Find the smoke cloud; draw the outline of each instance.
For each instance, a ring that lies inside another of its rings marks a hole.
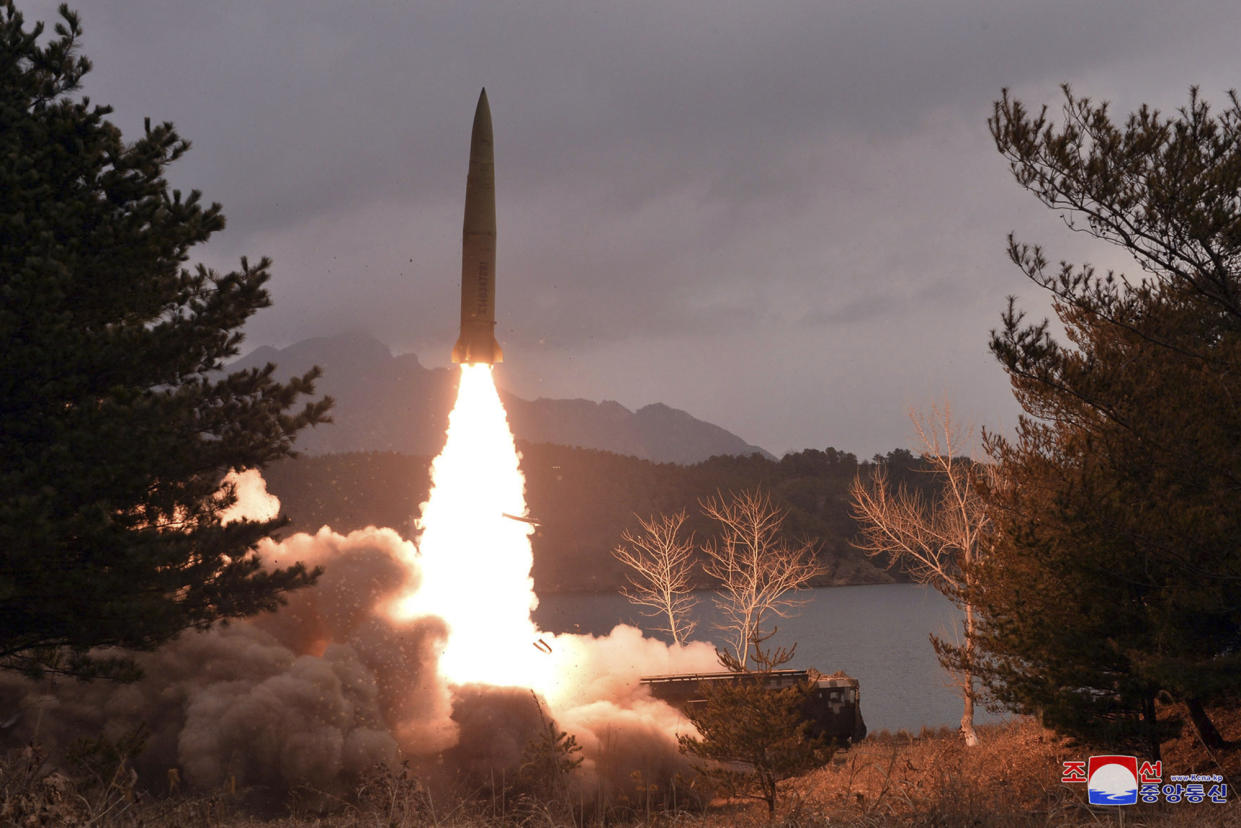
[[[258,469],[249,469],[242,472],[230,470],[223,480],[224,489],[231,487],[236,500],[231,506],[220,513],[221,524],[227,524],[237,520],[246,519],[261,521],[271,520],[278,516],[280,509],[280,502],[275,496],[267,492],[266,483]]]
[[[390,529],[372,527],[342,535],[325,526],[316,533],[263,542],[257,550],[269,568],[300,562],[325,568],[317,585],[292,593],[278,612],[183,635],[155,651],[135,656],[145,676],[132,685],[47,678],[37,682],[12,674],[0,674],[0,712],[0,744],[10,747],[37,741],[55,758],[84,735],[118,739],[141,725],[150,730],[146,748],[135,763],[141,782],[154,792],[166,791],[173,774],[185,785],[208,792],[230,786],[262,788],[278,796],[303,783],[324,790],[344,790],[372,767],[437,757],[437,773],[484,777],[516,772],[528,745],[550,717],[581,744],[583,763],[573,782],[582,798],[633,787],[636,780],[667,780],[687,767],[676,749],[675,734],[690,727],[674,709],[651,699],[636,679],[642,674],[708,670],[716,664],[711,647],[701,642],[683,648],[649,639],[633,627],[619,626],[608,636],[546,635],[552,654],[530,649],[530,658],[553,658],[559,685],[537,703],[528,689],[480,684],[451,687],[436,671],[448,629],[435,615],[398,622],[392,607],[398,596],[417,590],[420,580],[415,546]],[[238,499],[228,518],[269,518],[278,505],[256,471],[232,479]]]

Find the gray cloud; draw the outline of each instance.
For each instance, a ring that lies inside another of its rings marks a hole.
[[[1011,423],[1007,384],[984,353],[1006,294],[1030,292],[1002,255],[1008,230],[1090,259],[1104,254],[1067,234],[1012,183],[985,130],[991,103],[1006,85],[1030,102],[1056,102],[1059,82],[1115,102],[1120,113],[1143,101],[1175,108],[1195,82],[1217,102],[1241,74],[1232,38],[1241,20],[1236,4],[1198,0],[1189,3],[954,0],[935,3],[574,3],[552,0],[511,3],[183,3],[108,0],[84,5],[85,52],[97,62],[86,92],[117,107],[117,123],[132,133],[145,115],[174,121],[196,147],[172,173],[175,183],[223,203],[231,224],[201,255],[214,266],[227,266],[243,253],[275,257],[274,305],[247,329],[255,347],[360,327],[440,365],[455,335],[460,216],[470,118],[479,86],[488,85],[497,137],[500,334],[508,356],[505,382],[521,395],[611,397],[631,406],[662,399],[774,449],[832,444],[865,453],[908,441],[888,389],[912,376],[953,386],[959,412]],[[852,405],[867,413],[845,421],[807,397],[811,388],[846,378]],[[963,339],[970,341],[972,383],[950,381]],[[672,343],[695,358],[689,374],[660,345]],[[51,16],[53,2],[22,3],[31,18]],[[810,352],[830,356],[791,367],[783,355]],[[861,337],[877,344],[865,353],[838,346]],[[730,360],[704,367],[704,354]]]

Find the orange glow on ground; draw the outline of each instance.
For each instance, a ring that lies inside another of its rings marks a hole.
[[[395,612],[401,619],[434,614],[446,620],[450,634],[440,659],[439,673],[452,684],[481,683],[529,687],[545,693],[552,689],[555,674],[552,659],[533,645],[542,637],[529,615],[537,604],[531,577],[531,525],[504,515],[525,516],[524,484],[514,440],[488,364],[462,364],[458,397],[450,417],[446,443],[431,469],[432,488],[417,522],[417,567],[422,576],[415,592],[399,600]]]

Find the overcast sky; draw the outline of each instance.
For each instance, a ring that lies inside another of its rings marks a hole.
[[[222,204],[229,224],[195,259],[225,270],[242,255],[274,258],[273,301],[248,325],[246,349],[353,330],[366,331],[431,367],[447,366],[458,323],[461,227],[470,127],[479,88],[486,85],[495,128],[498,231],[497,334],[506,354],[498,380],[520,396],[611,398],[631,408],[664,401],[776,452],[828,445],[866,455],[913,443],[906,410],[948,399],[960,417],[992,428],[1011,429],[1017,413],[1004,375],[986,347],[1009,293],[1041,317],[1048,304],[1005,258],[1006,233],[1045,244],[1051,257],[1123,265],[1114,253],[1070,232],[1013,182],[986,129],[992,103],[1006,86],[1027,103],[1059,106],[1061,82],[1124,113],[1144,102],[1174,110],[1194,84],[1218,107],[1241,81],[1241,3],[1125,0],[786,2],[782,0],[425,2],[80,0],[86,54],[96,64],[85,89],[132,136],[144,118],[173,121],[194,148],[172,171],[173,183]],[[56,3],[17,0],[29,20],[53,18]]]

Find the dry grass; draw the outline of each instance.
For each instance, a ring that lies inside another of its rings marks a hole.
[[[1076,755],[1063,741],[1028,720],[979,728],[979,745],[970,749],[954,734],[943,732],[916,737],[906,734],[869,740],[842,756],[830,766],[802,779],[797,795],[817,808],[816,816],[833,822],[861,825],[919,824],[944,825],[1038,825],[1071,823],[1079,806],[1084,808],[1082,792],[1060,783],[1060,762]]]
[[[1062,761],[1088,757],[1090,748],[1076,747],[1025,719],[979,729],[980,745],[968,749],[957,735],[948,731],[876,735],[854,748],[838,753],[828,766],[786,783],[775,822],[768,822],[765,804],[752,801],[716,801],[704,812],[638,811],[602,805],[583,811],[577,803],[536,801],[527,797],[503,805],[466,796],[434,797],[416,776],[403,769],[373,773],[348,797],[332,797],[305,790],[297,794],[287,816],[265,821],[246,806],[245,791],[146,799],[126,785],[106,784],[77,789],[87,781],[36,773],[39,756],[13,753],[0,767],[0,824],[36,825],[87,824],[162,826],[242,826],[350,828],[365,826],[513,826],[606,825],[801,826],[834,825],[865,826],[1157,826],[1164,828],[1241,825],[1241,806],[1231,783],[1228,805],[1194,804],[1092,808],[1086,804],[1084,786],[1061,783]],[[1183,736],[1165,745],[1164,773],[1222,773],[1231,781],[1241,779],[1241,749],[1233,748],[1218,754],[1205,750],[1188,727]],[[1211,711],[1225,738],[1241,742],[1241,711]]]
[[[1096,826],[1117,824],[1174,828],[1241,825],[1241,799],[1230,784],[1227,805],[1185,803],[1102,808],[1087,805],[1084,786],[1061,783],[1062,761],[1087,758],[1091,749],[1073,745],[1028,719],[1017,719],[1007,723],[979,728],[979,746],[969,749],[954,732],[925,732],[916,737],[903,731],[894,736],[882,733],[835,757],[831,765],[801,777],[789,786],[779,821],[783,825],[918,826]],[[1231,780],[1241,779],[1241,750],[1234,748],[1220,755],[1206,751],[1189,727],[1180,738],[1164,746],[1164,773],[1222,773]],[[705,823],[723,825],[763,825],[767,814],[758,807],[729,803],[727,812],[713,808]],[[1241,711],[1211,711],[1225,738],[1241,740]]]

